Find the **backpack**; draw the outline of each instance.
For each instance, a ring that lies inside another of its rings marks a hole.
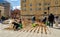
[[[22,29],[23,28],[21,22],[19,25],[20,29]]]

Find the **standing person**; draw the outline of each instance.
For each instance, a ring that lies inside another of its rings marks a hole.
[[[55,26],[58,27],[58,18],[60,17],[56,16],[55,19]]]
[[[48,20],[50,24],[48,25],[52,27],[53,27],[54,17],[53,13],[52,15],[51,13],[48,17]]]
[[[35,20],[35,16],[33,16],[32,21],[34,24]]]
[[[36,20],[35,16],[33,16],[32,19],[32,27],[35,27],[36,26],[35,22]]]

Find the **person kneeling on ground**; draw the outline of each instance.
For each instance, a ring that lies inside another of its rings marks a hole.
[[[15,22],[13,22],[11,23],[15,25],[13,26],[14,30],[18,30],[19,26],[19,24]]]

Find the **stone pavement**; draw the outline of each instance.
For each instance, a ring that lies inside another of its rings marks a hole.
[[[39,33],[37,32],[39,28],[39,27],[32,29],[32,27],[29,31],[25,30],[27,31],[23,30],[16,31],[12,30],[5,30],[3,29],[7,27],[7,25],[0,24],[0,37],[60,37],[60,29],[49,28],[49,29],[51,33],[50,34],[48,30],[47,32],[49,33],[47,34],[44,33],[42,34],[39,29]],[[32,30],[32,31],[31,32],[31,30]],[[35,31],[34,32],[34,30],[35,30]]]

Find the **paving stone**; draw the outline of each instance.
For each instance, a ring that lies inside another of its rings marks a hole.
[[[43,33],[42,35],[41,30],[41,28],[40,27],[30,28],[31,29],[27,28],[26,30],[24,29],[23,31],[23,29],[20,31],[8,30],[2,30],[8,26],[4,25],[1,25],[0,23],[0,37],[60,37],[60,29],[50,28],[48,27],[49,30],[48,32],[47,30],[48,34]],[[49,31],[51,32],[49,35]],[[31,32],[30,33],[30,31],[31,31]],[[39,32],[39,33],[38,34],[38,32]]]

